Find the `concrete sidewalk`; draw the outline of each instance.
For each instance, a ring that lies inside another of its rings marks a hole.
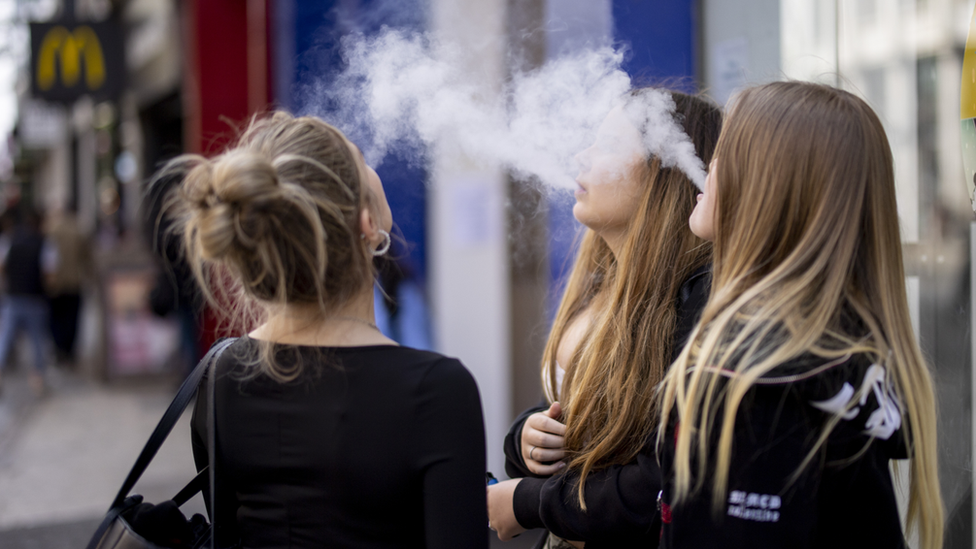
[[[78,539],[85,543],[111,502],[138,455],[175,393],[171,382],[128,382],[105,385],[84,379],[71,373],[49,368],[50,392],[40,400],[30,393],[24,373],[5,375],[0,401],[0,548],[43,547],[47,548],[78,547]],[[182,418],[133,492],[143,494],[147,501],[158,501],[172,497],[195,473],[189,444],[189,410]],[[199,496],[183,508],[188,513],[203,512],[203,504]]]

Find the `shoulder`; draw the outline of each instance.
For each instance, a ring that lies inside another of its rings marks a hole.
[[[708,297],[710,290],[712,274],[712,264],[707,264],[695,270],[683,283],[679,291],[679,306],[682,308],[691,308],[700,309]]]
[[[810,412],[821,416],[823,421],[834,420],[838,423],[831,438],[846,439],[893,441],[899,440],[902,421],[902,408],[888,369],[867,355],[858,354],[831,360],[802,357],[781,366],[760,380],[761,384],[772,389],[782,386],[789,386],[797,404]]]
[[[210,350],[214,352],[215,367],[220,377],[229,372],[237,372],[245,367],[248,362],[248,358],[255,356],[257,349],[254,341],[246,337],[237,337],[229,338],[225,337],[219,339],[212,345]]]
[[[439,425],[446,422],[456,425],[467,424],[471,422],[480,423],[482,419],[480,392],[474,377],[458,359],[430,352],[404,349],[403,353],[423,358],[423,362],[416,365],[411,376],[409,401],[414,403],[419,424],[429,425],[431,421]]]
[[[410,352],[419,354],[423,357],[425,366],[423,385],[430,387],[448,387],[473,389],[477,392],[477,387],[474,376],[470,372],[457,358],[450,357],[427,351],[422,351],[414,349],[404,348]]]
[[[341,356],[342,362],[351,366],[354,354],[359,367],[381,370],[386,377],[397,377],[410,386],[418,386],[421,390],[428,389],[476,387],[474,378],[465,366],[456,358],[446,356],[435,352],[403,346],[384,346],[364,349],[360,352],[352,350]]]

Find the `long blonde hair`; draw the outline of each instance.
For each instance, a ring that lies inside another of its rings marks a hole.
[[[863,352],[890,371],[893,389],[903,405],[905,434],[911,458],[909,530],[918,525],[922,548],[941,547],[943,510],[937,471],[935,399],[931,377],[913,335],[906,296],[891,151],[881,123],[873,111],[855,95],[826,86],[794,82],[778,82],[742,91],[729,115],[717,147],[713,288],[701,319],[663,383],[658,439],[661,444],[674,412],[679,422],[674,465],[676,504],[700,489],[708,474],[714,474],[713,507],[720,507],[727,489],[733,431],[739,406],[756,380],[779,365],[808,353],[828,359]],[[828,422],[793,478],[809,465],[840,418]],[[731,377],[721,383],[719,370]],[[708,447],[717,433],[717,448]]]
[[[290,304],[316,304],[323,317],[371,285],[373,278],[371,255],[358,227],[361,210],[376,203],[365,182],[362,160],[355,148],[339,130],[315,117],[294,117],[281,111],[253,118],[234,144],[213,159],[188,154],[171,160],[157,175],[157,181],[176,175],[184,178],[180,191],[172,196],[166,210],[176,217],[175,227],[183,237],[186,257],[209,304],[226,317],[235,329],[249,329],[269,307]],[[260,370],[281,381],[292,380],[302,372],[301,361],[287,368],[274,358],[270,345],[264,345],[261,359],[255,361]]]
[[[579,503],[586,510],[583,485],[588,474],[595,469],[632,460],[654,430],[654,386],[661,380],[672,357],[674,331],[677,319],[676,303],[682,282],[710,260],[710,246],[690,232],[686,221],[695,205],[696,188],[684,174],[676,168],[662,168],[659,159],[652,156],[638,166],[632,176],[644,183],[640,202],[619,257],[615,257],[604,240],[591,230],[586,231],[545,348],[542,363],[543,381],[549,395],[562,395],[569,467],[580,471]],[[717,141],[722,119],[720,110],[706,100],[671,91],[676,107],[675,117],[691,138],[699,157],[708,162]],[[598,297],[603,305],[569,363],[562,365],[567,373],[561,388],[556,381],[556,351],[571,322]],[[635,90],[627,100],[641,101],[641,90]]]

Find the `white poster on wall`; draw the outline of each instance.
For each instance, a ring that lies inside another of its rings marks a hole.
[[[500,190],[493,179],[485,177],[466,177],[454,182],[450,187],[449,194],[452,213],[451,236],[454,245],[464,248],[493,245],[502,239],[503,223],[501,204]]]
[[[710,80],[712,84],[711,94],[716,101],[724,105],[735,91],[747,84],[747,75],[749,64],[749,43],[745,37],[738,37],[716,43],[713,47]]]
[[[20,107],[20,119],[19,130],[22,143],[28,148],[51,148],[57,146],[64,140],[66,133],[66,118],[65,109],[61,106],[37,100],[25,100]]]

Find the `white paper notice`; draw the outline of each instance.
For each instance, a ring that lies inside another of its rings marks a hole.
[[[714,45],[712,54],[711,79],[713,96],[716,101],[724,105],[735,91],[746,84],[749,64],[749,42],[744,36],[719,42]]]
[[[501,236],[501,222],[504,216],[498,191],[492,181],[486,180],[469,180],[454,184],[450,190],[450,204],[453,220],[451,230],[452,239],[456,245],[464,247],[488,245],[497,242]]]

